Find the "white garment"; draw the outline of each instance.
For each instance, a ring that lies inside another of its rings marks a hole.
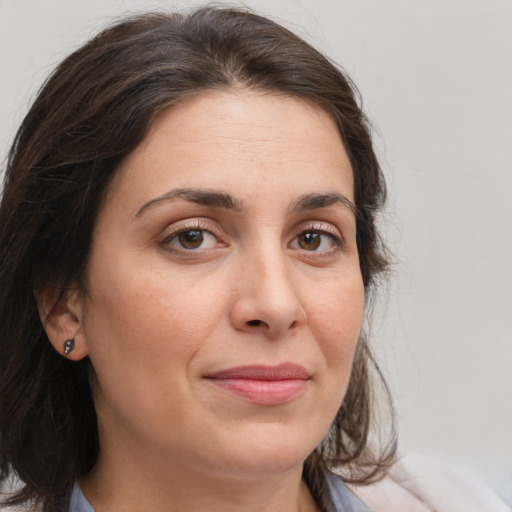
[[[432,457],[416,454],[410,454],[400,459],[393,467],[387,477],[376,484],[368,486],[350,486],[354,493],[374,512],[508,512],[512,511],[491,489],[481,482],[458,471],[452,467],[438,461]]]

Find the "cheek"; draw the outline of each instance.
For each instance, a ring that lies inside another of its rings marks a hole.
[[[139,267],[138,271],[128,272],[119,265],[108,273],[108,279],[98,280],[92,284],[92,299],[86,312],[86,335],[93,364],[103,366],[112,357],[130,367],[130,372],[157,372],[163,367],[186,365],[188,359],[192,358],[218,322],[221,296],[205,292],[204,283],[187,282],[176,273],[154,270],[146,273]],[[95,274],[104,275],[104,271]]]
[[[308,320],[312,331],[316,333],[316,337],[324,354],[327,366],[334,371],[341,377],[349,373],[362,324],[364,309],[364,287],[360,278],[354,276],[341,284],[329,287],[329,291],[311,299],[311,307],[308,314]]]
[[[96,374],[95,387],[96,408],[103,416],[105,422],[115,423],[119,420],[139,430],[147,428],[139,424],[138,417],[146,417],[150,424],[164,426],[169,424],[169,414],[179,425],[182,412],[187,409],[182,405],[191,401],[189,382],[195,356],[200,353],[213,330],[219,321],[221,294],[205,293],[204,280],[197,284],[191,282],[178,273],[152,267],[146,272],[140,264],[137,271],[129,272],[125,265],[108,268],[108,279],[97,279],[91,286],[91,301],[86,312],[86,334],[90,358]],[[104,272],[95,272],[96,277],[106,276]]]

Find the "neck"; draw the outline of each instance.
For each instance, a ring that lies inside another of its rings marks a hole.
[[[318,510],[306,484],[302,481],[302,464],[283,473],[275,475],[226,475],[216,471],[204,472],[191,469],[184,465],[174,467],[168,464],[155,466],[146,458],[138,458],[136,462],[127,460],[125,456],[120,459],[110,461],[105,457],[101,457],[92,472],[80,482],[82,490],[96,512],[126,512],[136,510],[142,512],[181,512],[185,510],[192,512],[208,510],[210,512],[313,512]]]

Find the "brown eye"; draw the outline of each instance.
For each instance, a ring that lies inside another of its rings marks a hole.
[[[177,235],[177,240],[182,247],[186,249],[196,249],[200,247],[204,240],[203,230],[192,229],[190,230],[183,231]]]
[[[334,253],[336,249],[341,249],[343,245],[341,238],[325,230],[314,229],[310,229],[297,234],[291,244],[293,248],[323,256]]]
[[[321,241],[321,234],[312,232],[303,232],[298,237],[298,243],[299,247],[305,250],[311,251],[316,250],[320,247]]]
[[[182,256],[196,254],[203,254],[203,252],[225,247],[227,246],[211,231],[198,225],[198,226],[185,227],[180,228],[176,227],[160,244],[163,248]]]

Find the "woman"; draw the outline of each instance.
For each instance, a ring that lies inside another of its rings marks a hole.
[[[385,198],[385,186],[373,149],[367,124],[348,79],[313,48],[275,23],[244,10],[204,8],[187,15],[148,14],[123,21],[107,29],[66,59],[47,81],[22,124],[10,153],[0,211],[0,271],[1,363],[0,454],[3,481],[17,476],[22,482],[6,503],[31,504],[45,511],[96,512],[130,510],[288,511],[369,510],[344,483],[367,484],[383,477],[394,460],[394,439],[377,448],[368,442],[373,420],[371,369],[377,369],[361,326],[379,277],[387,266],[386,254],[374,223]]]

